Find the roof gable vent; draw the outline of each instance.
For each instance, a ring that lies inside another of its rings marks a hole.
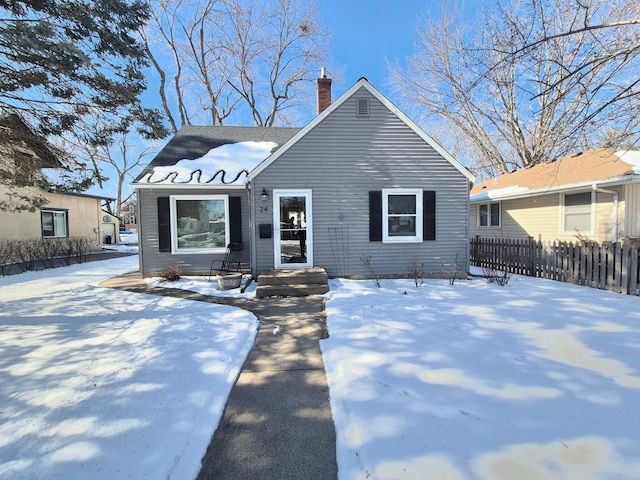
[[[362,117],[369,116],[369,99],[357,99],[356,102],[356,114],[358,117]]]

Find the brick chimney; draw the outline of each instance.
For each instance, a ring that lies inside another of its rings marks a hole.
[[[331,88],[332,80],[326,77],[325,70],[323,67],[321,70],[321,77],[317,79],[316,85],[317,97],[317,114],[320,114],[330,106],[332,101],[331,94]]]

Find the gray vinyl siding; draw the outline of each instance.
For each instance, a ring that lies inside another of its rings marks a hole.
[[[224,254],[175,254],[159,251],[157,198],[188,194],[197,195],[228,195],[232,197],[241,197],[241,207],[243,220],[242,231],[242,238],[244,246],[243,255],[243,262],[249,264],[250,238],[249,234],[248,217],[249,210],[247,193],[244,189],[223,190],[200,188],[176,189],[168,188],[141,188],[137,190],[139,210],[137,218],[145,220],[139,222],[140,262],[141,271],[144,277],[157,276],[166,266],[175,265],[180,267],[185,275],[205,275],[209,273],[210,266],[213,259],[221,259]]]
[[[330,276],[365,276],[370,274],[359,258],[371,255],[376,275],[403,276],[408,274],[408,264],[414,258],[425,263],[428,274],[442,274],[442,262],[452,264],[457,254],[465,267],[468,261],[468,179],[365,89],[361,89],[318,124],[256,177],[252,187],[254,207],[255,251],[254,273],[260,273],[274,267],[273,239],[258,239],[257,227],[261,223],[273,223],[273,211],[260,212],[262,188],[270,193],[269,208],[274,189],[312,189],[314,266],[325,268]],[[379,191],[386,188],[415,188],[436,192],[436,240],[419,243],[391,244],[369,241],[369,191]],[[369,98],[371,114],[367,117],[356,117],[356,102],[358,98]]]

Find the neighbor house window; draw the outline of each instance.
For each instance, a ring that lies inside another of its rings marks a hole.
[[[575,234],[576,232],[583,233],[592,233],[592,191],[579,193],[563,195],[563,232]]]
[[[68,231],[67,210],[42,210],[41,212],[42,234],[44,238],[61,238],[68,237]]]
[[[494,202],[492,203],[486,203],[478,205],[478,228],[499,228],[501,225],[501,206],[499,202]]]
[[[171,220],[172,250],[176,253],[205,253],[224,252],[229,241],[230,233],[228,220],[229,216],[228,197],[224,195],[209,195],[205,196],[171,196],[170,212]]]
[[[395,243],[418,242],[422,242],[423,230],[422,191],[417,189],[387,189],[382,191],[383,235],[383,242],[388,243]]]

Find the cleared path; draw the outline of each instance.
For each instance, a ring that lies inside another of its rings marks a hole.
[[[238,306],[254,313],[261,323],[255,343],[230,394],[224,414],[203,459],[198,480],[281,480],[292,479],[337,480],[336,443],[335,429],[330,409],[329,392],[319,342],[326,334],[326,319],[324,311],[324,298],[319,296],[275,298],[249,300],[212,297],[177,289],[149,287],[135,274],[109,280],[102,285],[132,291],[173,296],[194,300]]]

